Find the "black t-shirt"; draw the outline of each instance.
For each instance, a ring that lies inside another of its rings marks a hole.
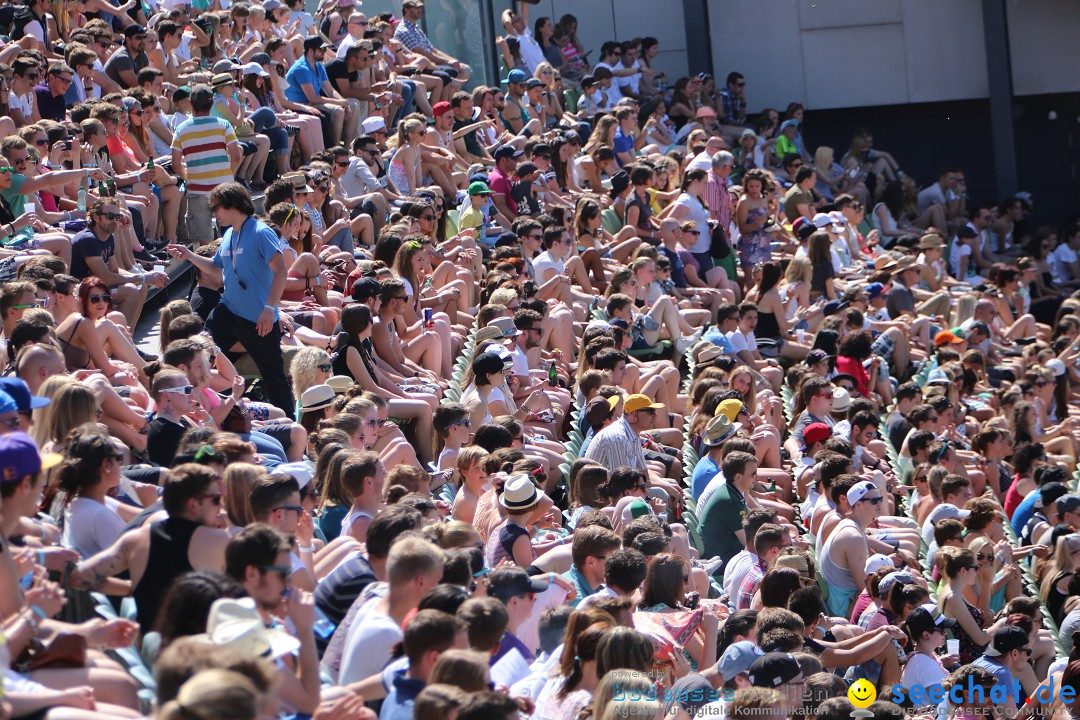
[[[87,257],[100,257],[107,266],[115,252],[115,241],[111,235],[106,241],[100,241],[91,228],[87,228],[75,235],[72,239],[72,252],[71,273],[75,278],[84,279],[92,274],[85,261]]]
[[[149,459],[156,464],[168,467],[172,464],[182,436],[188,428],[184,425],[177,423],[157,415],[148,425],[147,451]]]
[[[466,150],[473,155],[483,158],[483,151],[484,149],[477,136],[477,130],[473,130],[462,137]],[[470,118],[459,120],[455,118],[453,126],[454,133],[468,125],[472,124],[477,121]]]
[[[532,191],[532,181],[525,181],[523,182],[515,182],[512,187],[511,194],[511,198],[516,204],[518,214],[521,215],[531,216],[540,214],[541,207]]]
[[[334,89],[341,93],[341,88],[337,81],[340,80],[345,80],[349,82],[358,82],[360,73],[355,71],[350,73],[347,68],[346,60],[342,57],[329,62],[324,65],[328,77]]]

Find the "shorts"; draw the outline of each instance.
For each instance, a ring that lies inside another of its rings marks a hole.
[[[187,237],[190,242],[205,246],[214,240],[214,229],[207,194],[196,194],[188,193],[186,197],[187,203]]]
[[[872,345],[872,353],[883,358],[891,359],[895,349],[895,342],[889,337],[883,333],[876,338]]]
[[[295,324],[311,329],[313,324],[313,320],[316,313],[313,311],[300,311],[302,312],[290,313],[290,316]]]
[[[242,140],[238,140],[239,144],[242,148],[244,157],[250,156],[256,153],[258,149],[256,143],[250,141]]]

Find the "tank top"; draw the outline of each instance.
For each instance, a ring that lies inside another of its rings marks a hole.
[[[649,221],[652,214],[652,209],[649,204],[648,199],[644,200],[640,199],[636,192],[632,192],[629,197],[626,207],[626,213],[624,216],[624,223],[625,225],[630,207],[635,207],[639,210],[636,229],[641,230],[650,230],[651,226]]]
[[[68,372],[73,372],[76,370],[89,368],[91,360],[89,352],[72,344],[72,342],[79,326],[84,318],[80,318],[76,323],[71,332],[67,340],[57,336],[65,361]]]
[[[819,558],[822,573],[829,585],[850,590],[857,590],[855,583],[849,571],[835,564],[831,558],[832,545],[846,523],[858,529],[856,523],[846,517],[837,524],[823,545]]]
[[[952,630],[953,635],[959,642],[959,655],[961,664],[967,664],[973,662],[977,657],[981,656],[986,646],[975,643],[973,639],[967,634],[958,623]],[[964,602],[976,623],[982,628],[983,622],[982,614],[979,609],[971,604],[961,595],[960,599]]]
[[[781,335],[775,313],[768,313],[759,309],[758,314],[758,323],[755,334],[762,338],[777,338]]]
[[[153,630],[162,598],[176,578],[194,569],[190,563],[188,553],[193,534],[202,525],[180,517],[170,517],[165,520],[153,523],[150,530],[150,541],[146,569],[139,583],[133,589],[132,593],[137,605],[137,620],[144,634]]]
[[[372,515],[366,511],[350,509],[341,522],[339,536],[347,536],[351,529],[352,524],[358,519],[362,517],[373,519]]]
[[[1057,584],[1062,580],[1074,574],[1070,572],[1062,572],[1055,576],[1046,601],[1046,608],[1055,621],[1060,624],[1064,616],[1064,604],[1067,597],[1067,593],[1063,594],[1057,589]]]

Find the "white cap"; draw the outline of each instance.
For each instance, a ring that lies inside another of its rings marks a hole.
[[[895,567],[895,564],[891,558],[886,555],[880,553],[876,553],[868,558],[865,565],[864,571],[867,576],[871,575],[883,567]]]
[[[857,483],[847,491],[846,496],[850,505],[854,506],[857,502],[861,500],[869,493],[878,489],[872,481],[862,481]]]
[[[242,69],[243,76],[256,75],[266,78],[271,77],[258,63],[252,62],[244,65]]]
[[[847,224],[846,219],[840,211],[833,211],[827,214],[832,224],[832,230],[838,233],[843,232]]]
[[[374,116],[366,119],[362,122],[362,127],[365,134],[370,134],[374,132],[386,129],[385,119],[378,116]]]
[[[934,526],[938,521],[949,518],[965,518],[970,515],[970,511],[961,509],[950,503],[944,503],[933,508],[927,518],[924,524],[922,534],[927,543],[931,542],[934,538]]]
[[[1054,358],[1047,361],[1044,365],[1045,367],[1053,372],[1054,377],[1060,377],[1066,373],[1066,368],[1063,362],[1056,358]]]
[[[286,476],[290,476],[296,479],[301,489],[307,486],[313,478],[314,472],[305,462],[301,461],[300,462],[286,463],[279,464],[271,471],[270,475]]]
[[[832,221],[829,215],[824,213],[818,213],[813,217],[812,221],[815,227],[819,229],[823,229],[832,224]]]

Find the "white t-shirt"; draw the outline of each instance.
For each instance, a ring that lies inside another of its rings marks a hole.
[[[920,652],[910,654],[902,674],[901,683],[905,688],[911,688],[915,686],[920,686],[927,688],[933,685],[942,685],[948,674],[937,659]]]
[[[617,67],[602,62],[598,62],[595,67],[604,67],[613,72],[611,86],[605,92],[608,98],[608,109],[613,108],[623,96],[619,89],[618,78],[613,75]]]
[[[525,353],[522,349],[515,344],[508,347],[513,361],[513,366],[512,371],[514,375],[521,377],[529,377],[530,371],[527,357]]]
[[[949,261],[951,274],[959,280],[963,280],[968,276],[973,274],[973,270],[972,263],[970,259],[973,252],[971,246],[966,243],[960,242],[954,238],[950,246],[950,254]],[[969,272],[964,276],[960,276],[960,263],[964,258],[968,258],[967,269]]]
[[[78,552],[84,558],[90,557],[111,546],[124,530],[124,522],[108,505],[109,498],[106,505],[85,497],[77,497],[69,503],[65,511],[65,520],[62,541],[63,545]]]
[[[546,272],[550,269],[554,269],[557,275],[563,274],[565,270],[565,262],[562,260],[557,260],[551,255],[549,251],[545,251],[537,255],[533,260],[533,264],[537,283],[542,284],[547,281]]]
[[[354,623],[346,640],[338,682],[342,685],[359,681],[379,673],[390,659],[393,646],[402,640],[403,634],[399,625],[388,616],[377,612],[369,612],[360,623]]]
[[[629,87],[635,96],[639,94],[639,90],[641,74],[636,74],[623,77],[618,77],[614,78],[620,87]],[[624,65],[621,61],[616,67],[623,70],[627,69],[632,69],[636,70],[640,69],[639,61],[637,59],[629,68]]]
[[[699,199],[687,193],[681,193],[673,204],[677,207],[686,207],[685,219],[693,221],[696,229],[700,234],[696,236],[696,240],[688,249],[691,254],[698,254],[707,252],[711,246],[711,232],[708,223],[709,217],[708,210]]]
[[[519,43],[521,57],[528,69],[529,73],[534,73],[539,64],[546,61],[544,54],[528,28],[525,28],[521,34],[515,36]]]
[[[721,471],[713,477],[702,491],[695,507],[696,513],[700,516],[712,494],[713,494],[722,486],[726,483],[726,479]]]
[[[24,28],[25,35],[32,37],[42,43],[46,42],[43,32],[41,23],[40,23],[35,20],[28,23]],[[50,20],[56,21],[51,14],[45,13],[45,22],[47,27]]]
[[[746,334],[737,329],[726,335],[734,353],[737,353],[746,350],[753,352],[757,350],[758,346],[753,332]]]
[[[917,196],[917,201],[919,213],[925,212],[926,209],[935,204],[940,204],[944,206],[946,203],[946,196],[939,183],[936,182],[920,191]]]
[[[14,110],[16,109],[22,112],[25,120],[30,121],[33,110],[34,94],[32,91],[22,96],[17,95],[14,91],[10,91],[8,101],[9,109]]]
[[[1070,263],[1077,262],[1077,253],[1066,243],[1061,243],[1047,258],[1050,264],[1053,279],[1057,282],[1066,282],[1073,279],[1067,266]]]

